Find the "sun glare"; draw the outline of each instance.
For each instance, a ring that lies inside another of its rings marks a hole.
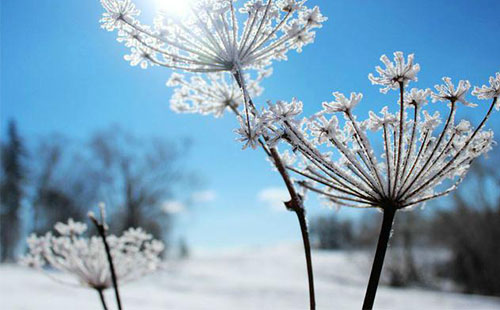
[[[158,9],[166,13],[169,13],[177,15],[184,15],[189,12],[190,8],[190,4],[194,1],[192,0],[154,0],[156,1],[156,5]]]

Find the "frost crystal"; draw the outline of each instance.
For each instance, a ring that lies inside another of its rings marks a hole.
[[[69,219],[68,223],[57,223],[54,227],[59,236],[55,236],[50,232],[42,236],[31,235],[27,240],[29,252],[21,261],[22,264],[42,270],[46,265],[76,277],[80,285],[96,289],[106,289],[112,286],[112,280],[104,246],[100,237],[94,236],[88,239],[82,236],[87,229],[86,225]],[[164,248],[163,243],[154,239],[151,235],[146,233],[140,228],[131,228],[118,237],[111,235],[107,237],[115,265],[118,281],[122,283],[134,280],[157,269],[160,262],[160,254]]]
[[[371,111],[368,120],[360,122],[352,113],[353,107],[360,102],[363,95],[352,93],[350,99],[339,93],[333,93],[337,101],[323,104],[323,110],[309,118],[299,120],[302,104],[298,105],[296,100],[290,103],[279,102],[263,114],[282,115],[286,113],[287,117],[274,117],[272,122],[261,119],[264,136],[268,139],[279,132],[279,139],[306,158],[308,163],[306,167],[287,166],[287,168],[308,180],[300,185],[321,195],[337,205],[365,208],[369,207],[401,209],[419,204],[450,193],[459,185],[474,159],[489,151],[493,144],[493,132],[483,129],[497,103],[499,91],[499,74],[490,79],[490,87],[475,88],[474,94],[481,99],[493,99],[490,108],[480,125],[474,130],[468,121],[455,122],[457,102],[470,106],[475,106],[465,99],[471,84],[461,80],[456,88],[449,78],[444,78],[445,85],[436,86],[438,93],[414,88],[410,91],[405,91],[409,80],[417,81],[418,65],[413,65],[413,54],[405,64],[402,52],[395,52],[395,64],[390,62],[385,55],[381,58],[387,69],[376,68],[381,77],[377,78],[370,75],[372,83],[387,86],[382,92],[399,86],[399,113],[391,114],[389,107],[384,107],[379,115]],[[436,100],[449,102],[449,111],[444,123],[441,119],[439,112],[431,113],[423,109],[430,95]],[[380,131],[383,149],[377,157],[366,130]],[[330,146],[338,151],[337,162],[332,159],[333,154],[325,150],[325,145]],[[343,127],[337,117],[332,113],[343,113],[345,120]],[[413,107],[410,118],[406,111],[409,107]]]
[[[304,5],[305,1],[287,0],[249,0],[238,11],[234,4],[235,0],[194,0],[189,6],[189,14],[183,17],[162,12],[156,17],[153,26],[141,24],[137,18],[140,13],[131,0],[100,0],[105,12],[100,20],[103,29],[118,32],[118,40],[130,48],[130,54],[125,57],[133,66],[138,65],[147,69],[148,64],[162,66],[194,72],[210,72],[231,71],[244,68],[264,68],[274,60],[286,59],[287,52],[294,49],[300,52],[305,45],[313,42],[315,34],[314,29],[319,28],[326,19],[321,13],[318,7],[308,8]]]

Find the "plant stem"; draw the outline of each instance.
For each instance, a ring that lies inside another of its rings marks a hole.
[[[299,221],[304,247],[307,268],[310,306],[310,310],[315,310],[316,306],[314,284],[314,280],[309,235],[306,218],[305,210],[303,203],[302,197],[298,194],[278,151],[275,147],[268,147],[267,142],[265,138],[259,140],[262,147],[268,156],[271,158],[274,165],[280,174],[285,184],[290,195],[291,200],[284,203],[287,209],[296,213]],[[250,107],[252,111],[256,110],[255,106],[251,98],[248,94],[246,88],[241,72],[238,70],[232,75],[243,93],[245,102],[245,108]],[[239,112],[233,108],[233,112],[239,116]]]
[[[112,281],[114,289],[117,305],[119,310],[122,310],[121,300],[120,297],[117,280],[116,274],[111,253],[109,245],[106,238],[106,230],[104,226],[104,223],[99,223],[96,218],[92,217],[91,218],[92,222],[94,223],[98,231],[98,232],[102,239],[105,249],[111,273]]]
[[[295,212],[298,218],[301,230],[303,242],[306,261],[307,268],[309,289],[310,305],[310,309],[313,310],[316,308],[314,285],[313,268],[311,254],[311,249],[309,237],[309,233],[306,220],[304,208],[296,211]]]
[[[284,202],[287,209],[296,213],[299,221],[303,241],[307,267],[310,303],[310,309],[312,310],[316,309],[313,269],[312,265],[311,252],[308,229],[305,214],[305,209],[303,206],[302,197],[296,192],[295,188],[276,148],[271,148],[270,151],[273,162],[283,179],[291,197],[290,201]]]
[[[365,310],[369,310],[373,308],[375,298],[381,273],[387,248],[391,233],[392,226],[397,209],[393,207],[384,209],[383,220],[376,251],[370,276],[366,292],[362,309]]]
[[[101,289],[96,289],[98,293],[104,310],[108,310],[103,292],[103,290]]]

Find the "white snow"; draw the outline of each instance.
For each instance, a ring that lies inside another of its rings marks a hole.
[[[124,286],[121,291],[125,310],[197,310],[270,309],[277,310],[308,309],[308,295],[303,254],[299,246],[281,246],[273,248],[259,248],[200,254],[186,261],[169,262],[164,270],[137,282]],[[49,309],[53,310],[82,309],[102,309],[97,294],[89,289],[68,287],[54,282],[39,272],[12,265],[0,267],[0,308],[11,310]],[[367,265],[361,256],[344,252],[327,252],[315,251],[313,255],[316,279],[317,309],[360,309],[368,275]],[[473,310],[500,309],[500,298],[496,298],[448,293],[418,289],[396,289],[381,286],[377,296],[376,309],[462,309]],[[113,298],[113,293],[110,289],[106,293],[109,309],[116,309]]]

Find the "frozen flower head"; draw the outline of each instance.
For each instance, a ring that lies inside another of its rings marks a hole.
[[[493,144],[493,132],[483,129],[498,99],[498,86],[495,79],[490,79],[490,87],[476,88],[475,94],[482,99],[493,99],[483,120],[475,130],[469,122],[456,120],[456,102],[466,103],[465,95],[470,86],[462,80],[456,89],[446,77],[444,86],[437,87],[439,92],[432,97],[436,99],[449,102],[449,111],[443,119],[438,111],[429,113],[426,105],[431,91],[418,89],[406,90],[408,80],[416,80],[415,75],[419,68],[414,65],[412,56],[406,65],[402,54],[396,53],[396,65],[387,62],[387,70],[378,70],[382,77],[369,79],[390,88],[399,87],[399,95],[392,99],[397,112],[391,113],[390,106],[384,107],[380,113],[370,112],[367,120],[359,122],[353,114],[353,107],[360,102],[362,94],[351,94],[350,99],[339,93],[334,93],[337,101],[322,104],[324,109],[310,118],[300,118],[299,113],[302,106],[279,103],[263,114],[294,115],[290,117],[274,117],[274,122],[262,121],[261,130],[265,139],[278,139],[289,145],[296,152],[301,154],[309,164],[305,167],[288,166],[289,170],[309,180],[299,184],[309,190],[318,193],[336,205],[397,210],[417,205],[429,200],[449,194],[459,185],[473,161],[490,150]],[[343,114],[345,122],[340,123],[337,113]],[[372,134],[368,134],[367,130],[378,132],[378,139]],[[382,146],[381,151],[376,153],[375,143]],[[327,145],[338,152],[335,154],[328,150]]]
[[[192,75],[189,80],[183,75],[176,73],[173,74],[167,84],[170,87],[175,87],[174,93],[170,101],[171,108],[176,112],[181,113],[199,113],[205,115],[212,114],[216,117],[220,117],[228,110],[238,114],[240,109],[244,104],[244,97],[240,88],[236,82],[228,73],[222,72]],[[256,79],[251,79],[248,73],[245,78],[247,85],[249,96],[256,97],[260,95],[263,91],[259,84],[262,79],[271,74],[270,70],[259,72]]]
[[[405,99],[404,104],[409,106],[413,106],[414,108],[418,109],[422,107],[428,103],[428,99],[431,94],[432,93],[430,89],[420,90],[416,88],[412,88],[411,91],[405,94]]]
[[[489,80],[490,85],[489,86],[483,85],[480,89],[479,87],[475,87],[472,93],[475,96],[479,99],[487,99],[498,98],[500,95],[500,72],[497,72],[495,77],[490,77]],[[500,111],[500,104],[497,99],[496,109]]]
[[[80,285],[100,290],[106,289],[112,286],[112,280],[104,246],[101,238],[95,236],[88,238],[83,236],[88,227],[84,224],[69,219],[68,223],[57,223],[54,228],[59,235],[55,236],[51,233],[41,236],[31,235],[27,240],[29,252],[20,262],[25,265],[42,270],[46,267],[50,267],[74,276]],[[122,283],[131,281],[155,270],[160,262],[160,255],[164,248],[163,243],[154,239],[151,235],[144,232],[141,228],[127,230],[121,237],[110,235],[107,239],[115,265],[118,282]]]
[[[302,47],[314,41],[314,29],[319,28],[326,19],[320,12],[318,7],[307,8],[302,0],[250,0],[240,5],[243,1],[227,0],[193,0],[186,2],[186,14],[176,15],[166,9],[156,17],[153,25],[143,25],[137,18],[139,12],[131,0],[100,0],[105,11],[101,20],[102,28],[111,31],[117,31],[119,40],[129,47],[132,53],[125,58],[133,64],[145,68],[149,65],[155,65],[195,72],[208,72],[231,71],[247,68],[261,68],[269,65],[271,61],[286,59],[287,52],[294,49],[300,52]]]
[[[295,98],[294,97],[290,103],[283,101],[279,101],[275,104],[271,104],[269,101],[269,108],[268,112],[263,115],[266,121],[271,123],[278,122],[284,122],[288,121],[294,122],[296,117],[302,112],[302,108],[303,106],[302,102]]]
[[[351,93],[349,99],[342,94],[338,92],[334,92],[333,95],[336,100],[332,102],[325,102],[322,104],[324,109],[327,113],[345,112],[349,112],[362,100],[363,96],[361,93]]]
[[[413,63],[414,59],[414,55],[410,54],[406,63],[402,52],[394,52],[394,63],[390,61],[386,55],[382,55],[380,59],[384,64],[387,67],[384,69],[379,66],[376,67],[376,71],[380,74],[376,77],[370,73],[369,76],[369,80],[375,85],[385,86],[380,91],[383,93],[387,93],[391,89],[398,89],[400,84],[403,84],[405,88],[410,81],[417,81],[416,75],[420,70],[420,66]]]
[[[448,102],[452,104],[459,102],[467,106],[474,107],[475,104],[468,102],[465,98],[471,86],[469,81],[465,80],[460,80],[456,88],[449,77],[443,77],[444,84],[436,85],[435,88],[437,92],[431,94],[433,102],[441,101],[442,102]]]
[[[237,134],[237,141],[243,143],[243,150],[249,147],[253,149],[257,148],[262,140],[260,140],[263,133],[263,122],[260,117],[253,116],[248,119],[243,118],[245,117],[239,116],[238,119],[241,126],[233,131]]]
[[[369,113],[369,118],[366,123],[368,128],[372,130],[373,131],[377,131],[381,128],[391,129],[393,126],[397,125],[398,121],[397,117],[393,114],[389,113],[389,109],[386,105],[380,112],[380,116],[375,113],[371,111]]]
[[[77,222],[76,223],[73,219],[69,219],[67,224],[65,224],[60,222],[55,225],[54,228],[59,234],[65,236],[80,235],[86,231],[87,229],[87,225],[83,223]]]
[[[327,118],[323,115],[316,115],[310,120],[308,124],[311,135],[315,137],[315,143],[319,145],[326,143],[334,137],[338,136],[340,132],[339,129],[339,122],[338,117],[334,116]]]

